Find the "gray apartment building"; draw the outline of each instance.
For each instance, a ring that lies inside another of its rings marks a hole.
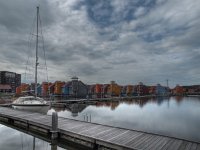
[[[18,74],[14,72],[4,71],[0,71],[0,84],[3,85],[10,85],[11,89],[11,92],[15,93],[16,89],[16,87],[20,86],[21,84],[21,74]]]

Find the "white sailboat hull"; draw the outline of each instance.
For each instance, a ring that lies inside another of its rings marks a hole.
[[[40,112],[47,112],[49,110],[50,106],[46,104],[38,104],[34,105],[34,104],[29,105],[23,104],[12,104],[12,107],[15,109],[23,110],[27,111]]]

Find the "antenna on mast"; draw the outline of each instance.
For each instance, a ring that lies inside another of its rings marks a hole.
[[[167,78],[166,83],[167,81],[167,87],[169,87],[169,80]]]

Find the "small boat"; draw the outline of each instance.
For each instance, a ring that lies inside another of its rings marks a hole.
[[[12,103],[12,107],[15,109],[25,110],[36,111],[41,111],[46,108],[47,109],[49,108],[49,104],[43,99],[38,97],[30,96],[23,96],[25,97],[20,97],[17,99]]]
[[[50,104],[42,98],[37,97],[37,71],[39,63],[38,62],[38,36],[39,38],[38,31],[39,14],[39,7],[37,7],[37,26],[36,43],[36,52],[35,61],[36,59],[35,64],[35,85],[34,96],[28,96],[20,97],[17,99],[12,103],[12,107],[16,109],[35,111],[38,111],[39,113],[40,110],[49,108]]]

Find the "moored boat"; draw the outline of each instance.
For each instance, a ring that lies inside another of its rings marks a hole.
[[[48,110],[48,109],[50,105],[49,103],[42,98],[38,97],[37,94],[37,79],[38,71],[37,71],[39,63],[38,60],[38,37],[39,37],[38,33],[39,17],[39,7],[37,7],[37,25],[36,42],[36,48],[35,65],[35,85],[34,96],[28,96],[20,97],[13,102],[12,105],[13,108],[18,109],[31,111],[35,111],[39,112],[43,110]]]
[[[24,97],[20,97],[17,99],[12,103],[12,107],[15,109],[26,110],[35,111],[39,111],[46,108],[49,108],[49,104],[43,99],[38,97],[30,96],[26,96]]]

